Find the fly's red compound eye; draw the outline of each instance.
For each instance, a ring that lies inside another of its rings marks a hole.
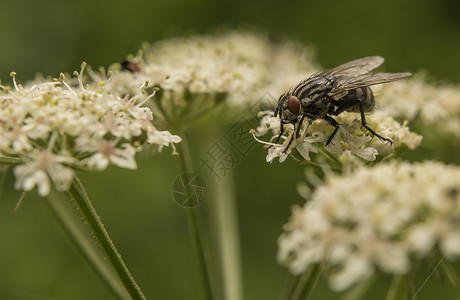
[[[287,103],[287,107],[292,114],[298,114],[300,111],[301,104],[299,99],[295,96],[290,96]]]

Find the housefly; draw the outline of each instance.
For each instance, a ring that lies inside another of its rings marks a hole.
[[[284,132],[284,125],[289,124],[298,125],[295,136],[299,136],[300,129],[305,117],[309,120],[323,119],[335,128],[326,142],[326,146],[330,143],[340,127],[339,123],[332,117],[345,111],[360,113],[362,126],[379,139],[392,143],[392,141],[374,132],[366,123],[365,113],[372,111],[375,105],[374,97],[370,86],[398,80],[411,76],[410,72],[394,73],[383,73],[369,74],[369,72],[380,66],[384,62],[384,58],[380,56],[369,56],[345,63],[336,67],[311,76],[294,86],[287,92],[281,95],[277,106],[274,112],[275,117],[279,115],[280,119],[280,133],[276,141],[277,143]],[[284,152],[288,149],[294,138],[293,134]]]

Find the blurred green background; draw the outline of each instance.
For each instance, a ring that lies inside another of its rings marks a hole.
[[[343,1],[239,1],[180,0],[158,1],[137,0],[129,1],[68,1],[48,0],[36,1],[2,1],[0,21],[0,77],[4,83],[10,82],[9,72],[16,71],[20,82],[32,79],[37,72],[56,77],[60,72],[77,70],[83,60],[94,66],[106,66],[124,59],[127,54],[136,52],[144,41],[152,42],[180,34],[209,32],[217,28],[252,27],[275,35],[286,36],[314,46],[320,63],[327,68],[355,58],[373,54],[386,57],[386,71],[415,71],[424,69],[438,79],[458,82],[460,73],[460,2],[456,0],[367,1],[363,0]],[[171,198],[171,185],[178,174],[168,148],[160,154],[151,156],[146,153],[139,155],[139,170],[132,171],[110,168],[105,173],[79,174],[101,217],[129,267],[149,299],[199,299],[201,293],[184,211]],[[7,177],[0,204],[0,299],[108,299],[110,294],[69,243],[43,200],[29,195],[16,216],[10,216],[20,194],[7,187],[13,184],[11,177]],[[277,299],[288,271],[276,263],[276,241],[289,217],[291,205],[304,203],[296,191],[296,185],[303,177],[303,168],[291,159],[282,164],[265,162],[265,151],[257,146],[231,173],[235,182],[243,265],[243,279],[246,299]],[[432,299],[437,296],[446,299],[457,299],[460,291],[452,289],[446,280],[433,279],[428,282],[418,299]],[[337,299],[339,295],[328,292],[324,282],[320,281],[316,296],[322,299]],[[383,299],[390,280],[381,280],[375,289],[383,293],[374,295],[373,299]],[[210,144],[194,146],[201,151],[205,151]]]

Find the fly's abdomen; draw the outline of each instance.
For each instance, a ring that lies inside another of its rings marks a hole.
[[[374,109],[375,103],[374,97],[372,91],[369,87],[363,87],[348,91],[348,94],[340,100],[340,105],[344,105],[346,103],[350,103],[350,108],[346,109],[346,111],[359,113],[360,111],[359,102],[361,102],[363,106],[363,112],[369,112]]]

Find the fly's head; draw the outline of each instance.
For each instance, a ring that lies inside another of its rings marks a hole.
[[[302,112],[302,108],[300,100],[296,96],[286,93],[280,96],[277,108],[275,109],[274,116],[275,118],[279,115],[282,124],[295,124]]]

